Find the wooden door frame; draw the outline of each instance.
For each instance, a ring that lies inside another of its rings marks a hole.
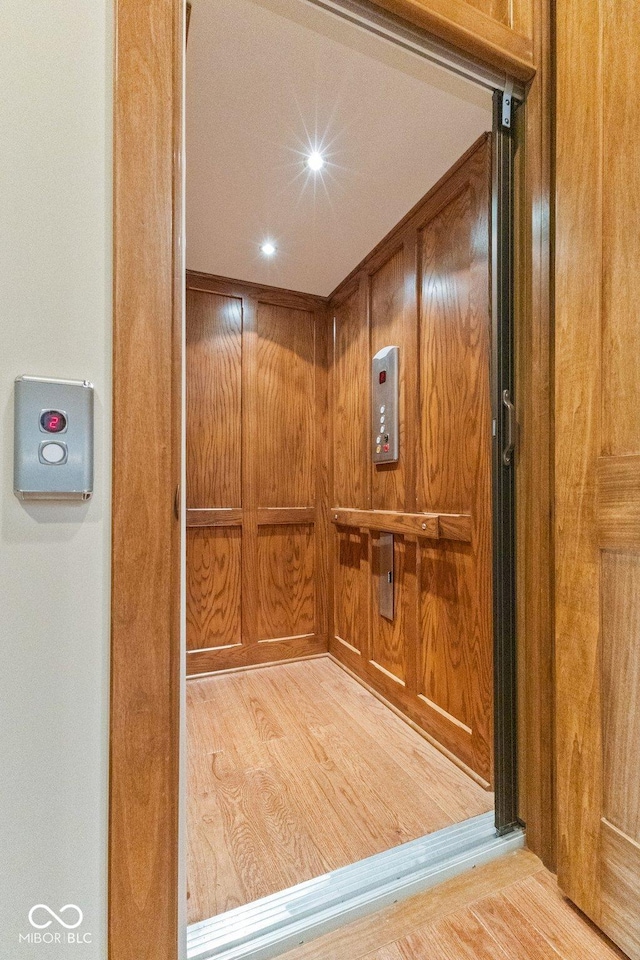
[[[182,89],[184,37],[184,0],[115,0],[114,93],[114,227],[112,557],[108,947],[110,960],[177,960],[180,900],[179,880],[180,598],[180,526],[175,509],[181,457],[181,355],[184,277],[182,222]],[[518,412],[525,439],[517,467],[519,551],[518,583],[521,672],[520,741],[527,746],[520,784],[530,846],[552,867],[554,862],[552,716],[552,615],[550,593],[541,588],[551,583],[552,547],[550,521],[552,444],[551,423],[551,221],[549,0],[522,0],[517,33],[460,0],[378,0],[378,4],[461,50],[524,81],[533,80],[525,113],[526,147],[518,161],[519,254],[517,264],[517,362],[521,393]]]

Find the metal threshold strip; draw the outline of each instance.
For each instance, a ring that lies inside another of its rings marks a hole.
[[[466,78],[490,90],[504,90],[511,79],[504,73],[458,51],[453,47],[386,11],[365,0],[310,0],[308,1],[394,43],[448,70]],[[518,100],[524,100],[525,88],[519,81],[512,80],[513,94]]]
[[[354,920],[421,892],[473,868],[524,846],[524,832],[520,828],[502,837],[496,835],[494,814],[490,812],[410,842],[188,927],[187,936],[187,960],[249,960],[268,960]]]

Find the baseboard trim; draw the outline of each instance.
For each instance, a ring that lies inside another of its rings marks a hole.
[[[191,674],[186,677],[187,683],[192,680],[198,680],[209,677],[240,673],[253,670],[285,665],[311,660],[329,657],[328,651],[320,651],[320,652],[260,663],[256,663],[236,666],[200,673]]]
[[[517,829],[503,837],[496,836],[494,814],[490,812],[410,842],[212,918],[190,925],[187,932],[187,960],[269,960],[358,918],[375,912],[524,846],[524,830]]]

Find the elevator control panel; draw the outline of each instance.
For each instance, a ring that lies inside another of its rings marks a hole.
[[[376,353],[372,361],[372,459],[375,464],[398,461],[399,456],[399,427],[398,423],[399,393],[399,346],[387,346]]]
[[[14,492],[20,500],[53,500],[90,499],[93,487],[93,385],[87,381],[80,381],[23,376],[16,379],[14,401]]]

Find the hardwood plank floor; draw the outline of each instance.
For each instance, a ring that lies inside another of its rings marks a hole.
[[[188,779],[188,923],[196,922],[492,809],[493,794],[485,791],[328,657],[187,681]]]
[[[624,955],[562,896],[553,877],[529,851],[518,851],[378,913],[355,922],[285,954],[281,960],[620,960]]]

